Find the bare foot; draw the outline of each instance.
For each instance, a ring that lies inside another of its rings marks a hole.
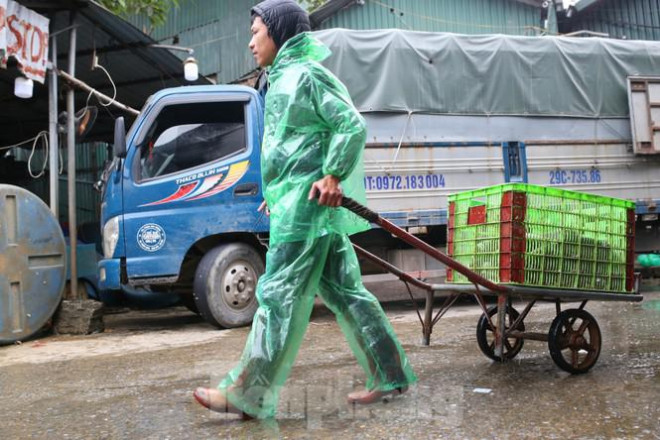
[[[400,387],[393,390],[386,391],[374,390],[365,390],[349,393],[348,398],[348,403],[361,404],[369,404],[374,403],[381,400],[386,401],[388,397],[391,397],[402,394],[408,390],[408,386],[404,387]]]
[[[216,389],[198,387],[193,394],[193,395],[198,403],[214,412],[225,413],[230,413],[242,415],[243,420],[249,420],[254,418],[233,405],[232,405],[220,391]]]

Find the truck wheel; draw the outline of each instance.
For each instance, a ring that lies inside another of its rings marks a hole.
[[[251,246],[240,243],[233,243],[217,246],[204,255],[197,268],[193,285],[195,302],[200,313],[207,322],[222,328],[230,328],[248,325],[252,320],[258,306],[256,295],[257,279],[264,273],[264,264],[259,254]]]
[[[192,294],[180,294],[179,296],[181,304],[181,305],[185,306],[188,310],[195,314],[199,315],[200,313],[195,300],[195,296]]]

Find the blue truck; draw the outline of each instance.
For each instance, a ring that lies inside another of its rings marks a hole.
[[[657,203],[660,199],[660,129],[652,122],[660,116],[660,100],[660,43],[595,39],[575,40],[553,37],[468,36],[410,32],[394,30],[370,31],[326,30],[315,34],[336,53],[325,63],[346,85],[367,122],[368,136],[364,161],[369,208],[440,249],[446,244],[447,194],[507,182],[524,182],[561,187],[634,200],[637,204],[637,251],[653,253],[660,249]],[[210,322],[223,328],[249,324],[256,309],[255,288],[263,269],[268,240],[268,218],[256,211],[261,202],[260,145],[263,133],[263,98],[251,87],[233,85],[181,87],[163,90],[150,97],[127,134],[121,117],[116,121],[114,158],[104,172],[101,217],[104,257],[98,264],[100,289],[120,289],[122,285],[147,286],[151,291],[180,296]],[[445,270],[416,250],[410,249],[376,227],[354,237],[361,246],[420,278],[441,281]],[[394,298],[399,290],[392,277],[365,262],[363,269],[366,284],[382,299]]]

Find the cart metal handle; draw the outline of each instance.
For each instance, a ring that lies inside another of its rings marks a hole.
[[[365,206],[348,197],[343,196],[341,206],[372,223],[377,224],[385,230],[396,236],[412,246],[423,251],[425,253],[465,276],[473,283],[480,285],[494,292],[509,292],[506,287],[496,284],[480,275],[416,237],[383,218],[378,214]]]

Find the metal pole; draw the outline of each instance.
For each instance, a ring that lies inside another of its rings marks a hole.
[[[494,352],[495,356],[499,357],[502,361],[506,360],[504,356],[504,348],[505,332],[506,328],[505,323],[507,308],[507,295],[503,294],[499,294],[497,300],[497,312],[496,327],[494,333],[495,339],[494,344]]]
[[[56,37],[52,37],[50,44],[51,56],[51,68],[49,72],[49,144],[50,148],[49,157],[49,170],[50,208],[56,219],[59,219],[58,213],[59,211],[59,185],[58,178],[59,170],[58,155],[59,151],[57,125],[58,114],[57,95],[57,90],[58,82],[56,70],[57,66],[57,50]]]
[[[67,91],[66,97],[67,109],[67,143],[68,205],[70,256],[70,299],[83,299],[78,297],[77,274],[77,238],[76,233],[77,229],[76,210],[76,167],[75,134],[75,126],[74,122],[75,118],[74,90],[71,86]],[[77,30],[75,26],[70,29],[68,70],[70,75],[75,77],[76,45]],[[74,24],[76,17],[76,12],[71,10],[70,15],[71,26]]]
[[[72,76],[61,70],[57,70],[57,74],[60,76],[73,87],[77,87],[87,92],[89,92],[102,99],[108,102],[115,107],[135,116],[139,115],[139,111],[119,102],[104,94],[97,91],[82,81]]]
[[[426,346],[430,345],[430,338],[432,331],[433,326],[432,319],[434,292],[430,290],[426,292],[426,297],[424,317],[423,324],[423,335],[422,344]]]

